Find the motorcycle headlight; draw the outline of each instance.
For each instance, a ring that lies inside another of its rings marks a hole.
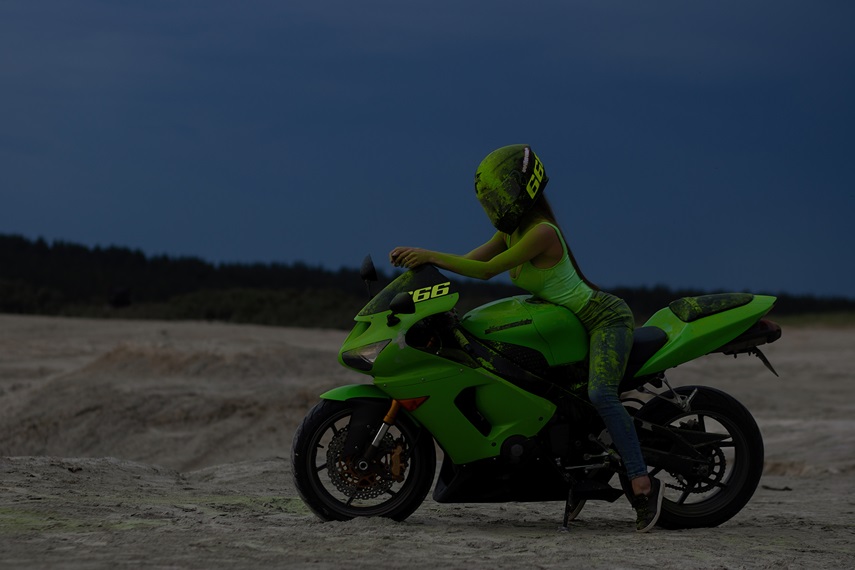
[[[373,343],[354,349],[342,353],[342,360],[346,365],[359,370],[366,371],[370,371],[377,357],[384,348],[389,344],[391,339],[387,339],[379,342]]]

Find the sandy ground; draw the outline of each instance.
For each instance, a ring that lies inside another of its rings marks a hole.
[[[634,534],[628,503],[589,503],[568,532],[558,532],[563,504],[441,505],[429,499],[403,524],[379,518],[322,524],[301,504],[291,481],[289,450],[294,429],[322,390],[365,378],[339,367],[336,356],[343,332],[195,323],[103,321],[0,315],[0,568],[95,568],[112,567],[191,568],[229,567],[358,568],[470,568],[474,566],[506,568],[855,568],[855,382],[855,329],[798,328],[784,331],[784,337],[765,351],[782,376],[776,379],[755,358],[714,356],[672,370],[672,384],[704,383],[732,393],[751,409],[765,435],[767,464],[761,486],[748,506],[731,521],[715,529]]]

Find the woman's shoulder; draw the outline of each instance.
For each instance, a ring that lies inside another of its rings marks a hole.
[[[537,232],[537,234],[554,236],[558,237],[562,235],[561,231],[557,224],[547,220],[539,220],[526,231],[531,232]]]
[[[541,220],[528,231],[535,232],[534,236],[557,256],[566,253],[566,243],[560,228],[554,223],[548,220]]]

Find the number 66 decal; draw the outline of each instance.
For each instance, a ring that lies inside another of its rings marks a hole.
[[[421,288],[409,293],[412,295],[413,301],[417,303],[423,301],[430,299],[447,295],[450,291],[451,282],[447,282]]]

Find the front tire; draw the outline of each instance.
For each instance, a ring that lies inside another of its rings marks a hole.
[[[292,446],[292,462],[294,483],[299,494],[308,507],[321,519],[343,521],[362,516],[380,516],[402,521],[418,508],[431,488],[436,468],[436,455],[432,436],[417,427],[411,419],[402,412],[381,443],[381,452],[366,469],[360,469],[361,453],[346,455],[344,450],[351,416],[360,402],[323,400],[312,409],[297,429]],[[363,452],[371,442],[369,437],[359,448]],[[372,435],[378,431],[381,422],[379,418],[372,430]]]
[[[650,465],[650,475],[658,477],[666,489],[658,525],[670,529],[713,527],[722,524],[738,513],[753,496],[762,474],[764,461],[764,446],[759,428],[748,410],[732,396],[713,388],[698,386],[687,386],[675,389],[680,396],[689,396],[697,389],[687,412],[661,399],[653,399],[636,414],[636,419],[660,425],[719,434],[727,437],[721,441],[701,446],[697,449],[705,456],[707,464],[693,473],[679,473],[665,466]],[[659,451],[669,451],[648,438],[642,429],[639,433],[642,446],[659,446]],[[668,397],[674,396],[670,392],[662,395]]]

